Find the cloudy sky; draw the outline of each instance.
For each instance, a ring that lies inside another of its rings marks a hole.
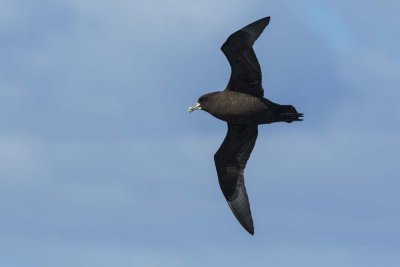
[[[91,0],[0,0],[0,263],[1,267],[174,266],[302,266],[309,267],[400,266],[400,169],[399,165],[400,141],[400,34],[398,18],[399,1],[368,1],[222,0],[218,1],[148,0],[95,1]],[[266,97],[281,104],[292,104],[306,116],[302,123],[268,125],[260,127],[258,141],[246,169],[247,189],[250,197],[255,225],[255,236],[248,235],[232,215],[219,189],[212,157],[225,136],[226,125],[203,112],[187,113],[187,109],[202,93],[224,89],[231,70],[219,48],[229,34],[247,24],[264,16],[271,16],[271,23],[254,46],[263,70]]]

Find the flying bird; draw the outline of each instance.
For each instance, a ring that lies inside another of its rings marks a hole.
[[[227,134],[221,146],[215,154],[214,159],[220,187],[233,213],[239,222],[250,234],[254,236],[254,228],[248,196],[246,190],[244,178],[244,171],[246,164],[255,145],[258,133],[258,125],[279,122],[285,122],[302,121],[303,114],[297,112],[293,105],[281,105],[264,98],[264,91],[262,85],[262,75],[260,66],[252,46],[269,23],[271,17],[265,17],[246,26],[230,35],[221,48],[231,67],[231,77],[225,90],[206,94],[200,97],[195,105],[189,107],[188,111],[203,110],[215,117],[226,122],[228,127]]]

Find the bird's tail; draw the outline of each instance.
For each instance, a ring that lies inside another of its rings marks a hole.
[[[298,113],[296,109],[291,105],[280,105],[278,110],[279,112],[279,114],[280,120],[285,122],[290,123],[294,121],[301,121],[304,119],[302,119],[304,115],[303,113]]]

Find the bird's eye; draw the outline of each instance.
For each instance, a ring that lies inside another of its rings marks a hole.
[[[199,102],[205,102],[207,99],[205,97],[201,97],[199,100]]]

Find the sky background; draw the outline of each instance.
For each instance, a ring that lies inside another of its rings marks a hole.
[[[400,169],[399,165],[400,145],[400,30],[398,16],[400,1],[362,1],[216,0],[194,1],[173,0],[157,1],[41,0],[0,0],[0,267],[174,266],[266,266],[345,267],[400,266]],[[277,103],[293,105],[306,116],[302,123],[278,123],[260,127],[257,143],[246,168],[246,180],[255,226],[255,236],[250,236],[236,221],[219,189],[213,158],[226,133],[226,124],[203,112],[187,113],[187,109],[203,93],[224,89],[230,74],[229,65],[219,48],[231,33],[253,21],[271,15],[271,22],[254,46],[263,70],[263,83],[266,97]]]

